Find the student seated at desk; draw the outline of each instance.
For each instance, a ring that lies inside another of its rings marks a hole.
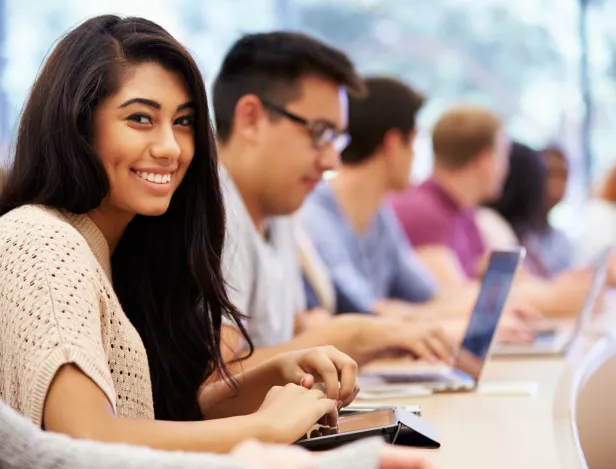
[[[349,130],[351,142],[341,155],[342,164],[334,178],[320,184],[307,199],[300,212],[304,227],[326,266],[339,298],[337,312],[357,311],[395,317],[404,311],[422,309],[425,315],[437,319],[446,313],[466,317],[470,314],[477,291],[470,285],[450,293],[439,287],[429,271],[416,256],[390,208],[384,201],[387,192],[402,190],[408,186],[413,158],[413,145],[417,131],[415,119],[425,100],[407,85],[392,78],[371,77],[365,80],[368,91],[367,97],[349,97]],[[528,338],[529,330],[514,319],[509,319],[501,333],[502,338],[511,340]]]
[[[573,246],[564,232],[551,226],[548,219],[548,213],[551,208],[547,191],[548,177],[547,168],[540,153],[519,142],[512,142],[509,155],[509,172],[500,197],[478,210],[477,221],[482,237],[490,249],[505,249],[520,245],[526,248],[525,267],[534,275],[545,278],[550,278],[564,271],[571,266],[572,260]]]
[[[21,119],[13,164],[0,200],[0,398],[40,428],[80,438],[148,446],[161,449],[227,452],[244,439],[256,438],[268,442],[293,443],[323,417],[335,423],[338,409],[356,395],[356,362],[333,348],[302,350],[273,357],[231,378],[220,354],[220,330],[223,316],[246,337],[239,312],[228,299],[221,269],[225,225],[214,137],[210,124],[205,86],[193,58],[170,34],[149,20],[108,16],[91,18],[66,35],[51,54],[36,81]],[[315,381],[325,382],[325,392],[311,388]],[[225,379],[204,385],[210,375]]]
[[[282,351],[332,344],[361,364],[388,350],[404,351],[423,358],[449,360],[452,345],[437,326],[416,322],[389,321],[357,315],[335,318],[321,327],[303,332],[301,325],[307,312],[295,237],[293,214],[318,182],[324,172],[337,166],[340,152],[348,143],[346,110],[347,90],[354,93],[363,91],[363,84],[345,54],[304,35],[280,32],[248,35],[239,40],[227,54],[214,85],[214,104],[228,223],[228,241],[224,254],[223,264],[232,302],[246,317],[246,328],[257,349],[243,364],[248,367]],[[236,324],[228,322],[223,329],[224,356],[231,361],[244,347],[241,331]]]
[[[477,209],[481,204],[496,199],[501,192],[508,170],[509,140],[505,134],[501,120],[493,113],[480,107],[466,105],[454,107],[443,114],[434,127],[432,134],[432,142],[434,158],[434,171],[432,177],[418,186],[410,188],[391,197],[392,206],[409,240],[414,246],[418,256],[429,268],[441,286],[449,285],[458,287],[476,279],[482,273],[487,254],[485,245],[475,219]],[[591,281],[591,272],[577,271],[549,282],[529,275],[521,276],[514,287],[512,294],[515,299],[530,303],[546,315],[555,316],[576,314],[581,306]]]
[[[607,171],[595,190],[593,196],[585,203],[581,234],[577,241],[574,258],[576,263],[580,265],[587,265],[597,262],[607,251],[612,250],[608,272],[608,284],[612,287],[616,287],[616,166]]]

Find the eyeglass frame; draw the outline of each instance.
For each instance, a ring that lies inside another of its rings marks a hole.
[[[261,98],[261,102],[265,108],[282,116],[294,122],[304,126],[309,132],[313,145],[318,149],[322,149],[331,143],[336,151],[340,154],[350,144],[351,138],[350,134],[346,131],[338,131],[332,123],[322,120],[309,120],[287,110],[283,107],[272,103]],[[329,130],[331,133],[331,137],[327,138],[323,141],[319,141],[324,137],[317,134],[323,133]],[[319,125],[323,125],[322,130],[317,127]]]

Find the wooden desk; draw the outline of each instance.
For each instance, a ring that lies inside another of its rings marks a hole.
[[[595,347],[605,347],[605,340],[597,342],[597,336],[592,333],[590,337],[580,338],[575,348],[567,358],[501,358],[489,360],[481,382],[499,381],[504,382],[524,381],[538,383],[536,395],[516,395],[502,396],[473,393],[442,394],[404,399],[365,401],[401,405],[420,404],[423,408],[423,416],[435,426],[442,445],[441,449],[428,451],[430,459],[441,469],[524,469],[528,468],[547,469],[576,469],[585,467],[577,443],[571,420],[572,395],[579,383],[574,380],[579,367],[589,367],[584,358]],[[388,362],[386,367],[399,366],[409,366],[401,363]],[[373,364],[370,368],[378,368],[381,364]]]

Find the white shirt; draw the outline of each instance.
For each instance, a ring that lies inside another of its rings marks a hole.
[[[592,199],[587,202],[585,209],[585,218],[583,221],[583,232],[577,244],[575,255],[576,262],[581,265],[588,265],[596,262],[605,254],[605,250],[611,248],[616,248],[616,204],[600,199]]]
[[[239,311],[249,317],[245,324],[250,337],[256,347],[265,347],[280,344],[293,338],[295,315],[305,310],[306,303],[299,262],[298,251],[294,236],[294,220],[290,217],[273,217],[267,221],[267,240],[258,232],[244,204],[242,197],[226,169],[221,165],[220,173],[226,213],[226,237],[222,262],[223,274],[228,286],[229,298]]]
[[[510,249],[519,246],[520,242],[515,233],[507,221],[499,213],[492,209],[484,207],[480,207],[476,212],[475,219],[478,228],[488,250],[497,250]]]

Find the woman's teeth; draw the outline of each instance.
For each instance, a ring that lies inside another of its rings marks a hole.
[[[136,171],[134,172],[143,179],[151,182],[161,184],[165,184],[169,182],[171,178],[171,173],[163,174],[158,174]]]

